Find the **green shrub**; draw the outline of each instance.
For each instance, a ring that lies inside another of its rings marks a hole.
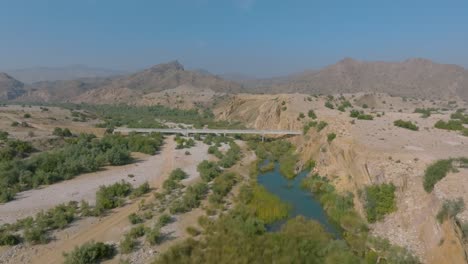
[[[434,187],[435,184],[446,176],[449,172],[453,170],[454,168],[452,164],[453,159],[448,159],[446,160],[439,160],[428,166],[425,171],[424,179],[423,184],[424,188],[428,193],[432,191]]]
[[[394,120],[394,125],[398,127],[405,128],[410,130],[417,131],[419,130],[419,127],[411,122],[412,121],[405,121],[400,119],[395,121]]]
[[[158,220],[158,224],[161,228],[162,227],[168,224],[172,221],[172,217],[170,215],[166,214],[162,214],[159,218]]]
[[[33,244],[45,244],[49,242],[49,237],[45,228],[46,227],[41,227],[35,226],[37,227],[30,227],[25,229],[24,232],[24,237],[25,241],[30,243]]]
[[[163,182],[163,189],[169,192],[170,192],[175,189],[180,188],[184,187],[182,186],[184,185],[180,184],[180,181],[187,178],[188,176],[186,172],[179,168],[178,168],[174,170],[173,170],[169,176],[169,178]]]
[[[317,125],[316,127],[318,132],[319,132],[325,128],[328,124],[328,123],[324,121],[320,121]]]
[[[464,210],[465,206],[464,202],[462,198],[459,198],[455,200],[445,200],[443,204],[436,217],[439,223],[441,223],[445,220],[447,219],[457,217],[455,216]]]
[[[127,235],[131,237],[132,238],[136,238],[144,236],[146,232],[146,229],[144,225],[143,224],[139,224],[141,225],[136,226],[131,229]]]
[[[119,248],[121,253],[124,254],[128,254],[132,252],[136,249],[137,245],[137,241],[132,237],[128,235],[125,235],[123,240],[120,241]]]
[[[387,214],[396,211],[395,186],[392,184],[382,184],[378,185],[367,186],[365,189],[365,195],[366,199],[365,204],[366,213],[368,221],[372,223],[382,219]]]
[[[21,241],[19,236],[14,234],[8,233],[4,231],[0,231],[0,246],[11,246],[19,244]]]
[[[139,197],[149,192],[151,189],[148,182],[145,182],[136,188],[132,190],[131,195],[133,197]]]
[[[200,174],[201,178],[205,181],[208,182],[212,180],[221,174],[222,170],[219,167],[217,163],[204,160],[197,166],[197,170]]]
[[[197,229],[191,226],[190,226],[186,228],[186,231],[189,235],[194,236],[198,236],[200,233],[201,232]]]
[[[314,111],[313,110],[309,110],[308,113],[308,117],[313,118],[311,119],[316,119],[317,117]]]
[[[162,237],[161,234],[159,227],[155,227],[151,229],[146,233],[146,238],[147,242],[151,245],[154,245],[159,244]]]
[[[111,259],[115,254],[115,248],[113,245],[105,244],[101,242],[88,242],[79,247],[75,247],[75,248],[72,252],[64,254],[65,258],[64,264],[89,264],[98,263],[102,261],[107,259]]]
[[[136,225],[134,224],[139,224],[143,222],[143,220],[140,216],[135,213],[131,213],[128,217],[129,220],[131,224]]]
[[[0,131],[0,140],[6,140],[8,139],[9,133],[4,131]]]
[[[334,133],[331,133],[327,134],[327,139],[328,143],[330,143],[336,138],[336,134]]]
[[[123,205],[124,201],[123,197],[124,198],[131,194],[132,188],[131,184],[123,181],[122,182],[113,184],[109,186],[100,186],[100,187],[96,194],[96,208],[98,212],[103,212],[106,210],[115,208]]]
[[[446,122],[442,120],[440,120],[435,123],[435,128],[449,130],[461,130],[464,128],[462,122],[458,120],[450,120]]]
[[[334,104],[333,106],[332,102],[328,101],[325,102],[325,107],[329,108],[330,109],[334,109]]]
[[[69,137],[73,136],[73,135],[69,129],[67,128],[63,129],[58,127],[56,127],[53,132],[52,134],[56,136],[63,137]]]
[[[223,198],[229,193],[237,181],[237,176],[235,173],[229,172],[228,173],[224,173],[213,181],[212,190],[213,192],[209,198],[209,201],[212,203],[218,204],[222,202]]]

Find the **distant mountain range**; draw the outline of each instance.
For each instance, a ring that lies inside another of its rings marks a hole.
[[[391,95],[424,98],[434,98],[445,99],[458,97],[468,100],[468,71],[458,65],[438,64],[429,60],[417,58],[399,62],[363,62],[348,58],[318,71],[312,71],[299,74],[277,82],[273,81],[263,86],[261,82],[253,83],[255,92],[270,93],[293,92],[314,94],[318,93],[327,94],[366,92],[378,92],[387,93]]]
[[[124,74],[127,72],[100,68],[89,67],[84,65],[69,65],[71,66],[57,67],[36,67],[21,69],[7,70],[6,72],[7,74],[24,83],[28,83],[29,84],[37,82],[51,81],[64,80],[72,80],[84,78],[106,77]]]
[[[240,75],[227,77],[236,81],[226,79],[203,70],[186,71],[182,65],[176,61],[157,65],[145,70],[132,74],[126,74],[115,76],[88,78],[82,78],[71,80],[36,82],[32,84],[25,84],[6,74],[0,74],[0,100],[55,102],[121,103],[135,103],[148,94],[155,93],[183,86],[201,90],[211,90],[217,93],[291,93],[328,94],[366,92],[380,92],[392,95],[432,99],[455,99],[460,98],[468,102],[468,71],[462,67],[454,65],[440,64],[424,59],[411,59],[401,62],[365,62],[347,58],[335,64],[316,71],[309,71],[294,75],[276,78],[258,80],[249,78],[243,79]]]

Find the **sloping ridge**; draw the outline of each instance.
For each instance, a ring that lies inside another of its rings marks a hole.
[[[341,93],[372,92],[387,93],[391,95],[425,98],[435,98],[446,99],[458,97],[468,101],[468,71],[459,66],[453,65],[435,63],[429,60],[417,58],[408,60],[401,62],[364,62],[346,58],[333,65],[327,67],[319,71],[313,72],[309,72],[289,77],[289,82],[273,84],[270,86],[259,87],[255,89],[258,92],[277,93],[291,93],[295,92],[306,93],[322,93],[326,94]]]
[[[12,100],[20,96],[25,93],[24,86],[24,84],[5,73],[0,73],[0,100],[4,101],[8,100]]]
[[[102,103],[113,102],[128,102],[130,103],[146,94],[154,92],[158,92],[178,87],[182,85],[189,85],[192,87],[200,89],[210,89],[216,92],[223,93],[237,93],[245,91],[243,86],[231,81],[227,81],[213,75],[200,73],[201,72],[188,71],[176,60],[171,62],[157,65],[143,71],[127,76],[116,79],[104,86],[94,90],[85,93],[75,99],[76,102]]]

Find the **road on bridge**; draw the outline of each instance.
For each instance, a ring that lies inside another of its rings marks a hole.
[[[142,133],[150,133],[155,132],[159,133],[180,134],[188,135],[189,134],[242,134],[255,134],[264,136],[267,135],[301,135],[301,131],[281,130],[265,130],[243,129],[192,129],[170,128],[159,129],[153,128],[116,128],[113,133],[121,133],[125,134],[133,132]]]

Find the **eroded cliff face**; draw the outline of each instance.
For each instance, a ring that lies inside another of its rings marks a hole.
[[[435,191],[429,194],[424,191],[422,182],[425,168],[435,160],[456,156],[468,156],[468,148],[463,146],[468,143],[468,139],[442,131],[427,129],[416,133],[393,126],[393,121],[400,117],[402,113],[388,113],[384,116],[372,121],[352,121],[348,113],[343,113],[323,107],[326,98],[313,98],[310,102],[308,95],[240,95],[217,107],[215,113],[219,119],[241,120],[251,127],[261,129],[290,129],[301,130],[304,123],[311,121],[307,116],[308,110],[313,109],[320,120],[326,121],[329,125],[319,132],[312,127],[307,134],[289,139],[297,146],[297,152],[301,158],[299,166],[312,159],[316,161],[316,172],[331,179],[340,192],[353,192],[356,208],[364,218],[363,198],[358,195],[367,184],[393,183],[396,187],[397,211],[388,215],[381,221],[370,225],[372,234],[389,239],[393,243],[410,249],[425,263],[466,263],[463,240],[457,226],[450,220],[440,224],[436,221],[436,216],[445,198],[462,197],[468,195],[468,189],[450,187],[450,182],[468,177],[468,169],[463,169],[456,175],[443,180],[436,187]],[[327,142],[327,134],[332,132],[338,135],[331,143]],[[433,126],[434,120],[417,120],[422,125]],[[306,115],[305,119],[298,118],[300,112]],[[420,117],[408,115],[411,119]]]

